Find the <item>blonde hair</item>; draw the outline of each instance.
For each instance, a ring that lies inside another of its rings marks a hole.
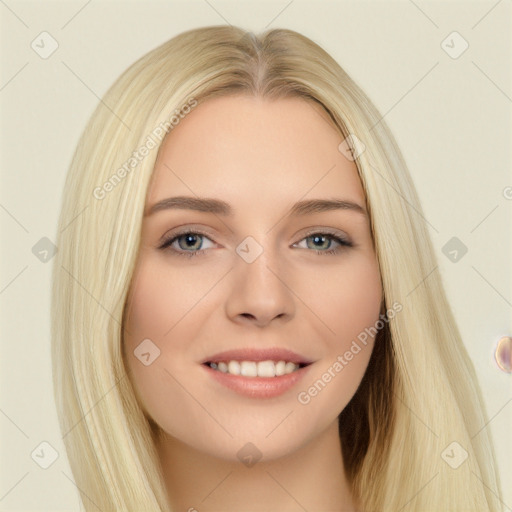
[[[52,358],[56,406],[68,457],[85,510],[171,511],[155,446],[155,425],[141,410],[127,373],[122,350],[123,316],[137,257],[146,195],[158,151],[150,149],[137,163],[131,160],[134,150],[148,144],[148,136],[185,105],[221,95],[248,94],[273,99],[296,96],[322,105],[342,139],[353,133],[367,147],[355,160],[366,196],[386,304],[400,303],[404,307],[378,334],[368,369],[356,394],[340,416],[340,433],[345,467],[353,492],[365,511],[451,510],[499,511],[501,494],[483,401],[471,360],[468,356],[447,301],[419,201],[402,156],[386,124],[367,96],[326,52],[303,35],[287,29],[272,29],[258,36],[232,26],[213,26],[186,31],[145,55],[124,72],[106,94],[92,116],[78,144],[65,185],[57,239],[58,252],[54,260],[52,299]],[[469,453],[466,461],[455,470],[442,458],[442,452],[454,441]]]

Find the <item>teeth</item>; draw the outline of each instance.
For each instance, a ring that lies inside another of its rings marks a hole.
[[[222,372],[237,375],[241,375],[247,377],[270,377],[279,376],[291,373],[299,369],[299,365],[291,362],[280,361],[276,362],[270,360],[257,362],[251,361],[242,361],[242,362],[231,360],[233,361],[214,363],[209,363],[210,367]]]
[[[243,361],[240,365],[240,375],[247,377],[254,377],[258,376],[258,364],[255,362],[251,362]]]
[[[274,362],[272,361],[262,361],[257,364],[257,373],[259,377],[274,377],[276,374],[276,366]]]
[[[284,375],[286,367],[286,363],[284,361],[280,361],[276,364],[275,368],[275,372],[276,376],[279,376]]]
[[[241,371],[241,366],[239,362],[237,361],[229,361],[228,366],[228,373],[236,375],[240,375]]]

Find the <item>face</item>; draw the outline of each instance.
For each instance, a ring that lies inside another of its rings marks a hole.
[[[130,376],[143,411],[173,440],[220,459],[237,460],[239,448],[251,441],[267,460],[292,453],[329,429],[355,393],[368,364],[375,339],[369,336],[363,345],[357,337],[378,321],[382,297],[381,281],[365,206],[365,198],[355,164],[337,149],[343,139],[333,127],[326,113],[314,103],[298,98],[267,100],[246,96],[213,98],[197,106],[171,131],[160,149],[148,193],[139,256],[127,303],[124,348]],[[198,198],[216,202],[199,203]],[[310,203],[319,200],[333,203]]]

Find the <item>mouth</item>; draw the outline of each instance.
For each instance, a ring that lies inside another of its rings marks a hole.
[[[258,377],[263,378],[274,378],[293,373],[313,363],[296,363],[289,361],[282,360],[276,361],[272,360],[258,361],[250,361],[226,360],[217,362],[209,361],[202,364],[214,370],[227,374],[252,378]]]
[[[281,395],[294,388],[309,371],[309,367],[315,362],[305,357],[286,349],[273,348],[267,349],[242,349],[226,351],[210,356],[199,364],[205,368],[208,375],[224,387],[239,394],[254,398],[272,398]]]

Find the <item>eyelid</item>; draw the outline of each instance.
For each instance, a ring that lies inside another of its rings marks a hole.
[[[317,226],[316,227],[310,228],[306,232],[301,235],[303,237],[299,241],[311,235],[320,233],[335,236],[340,238],[347,242],[351,242],[351,239],[348,234],[340,230],[333,228],[329,228]]]
[[[208,233],[199,227],[197,227],[194,225],[187,224],[185,225],[179,226],[165,232],[158,241],[158,245],[164,244],[171,239],[190,232],[196,233],[206,237],[212,240],[212,235]]]

